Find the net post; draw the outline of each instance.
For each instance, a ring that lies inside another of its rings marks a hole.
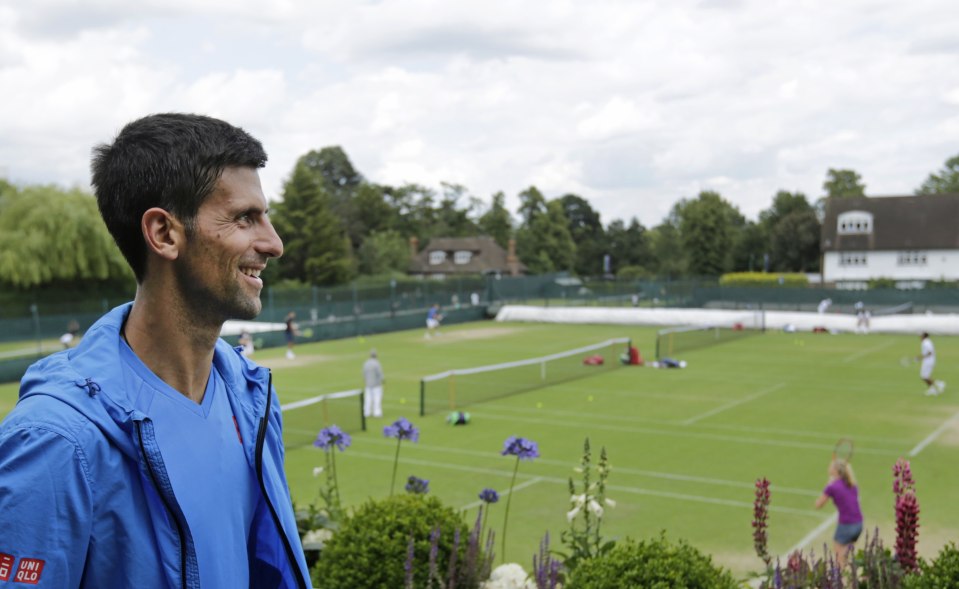
[[[420,417],[425,416],[425,380],[421,379],[420,384]]]
[[[361,420],[361,431],[367,431],[366,418],[364,410],[365,402],[365,387],[359,396],[359,409]]]

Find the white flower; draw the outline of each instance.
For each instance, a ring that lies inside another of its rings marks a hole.
[[[616,501],[613,500],[609,498],[606,498],[605,501],[606,505],[612,508],[616,508]]]
[[[576,507],[569,511],[568,511],[566,515],[568,522],[572,522],[575,517],[577,516],[581,509],[581,506],[576,506]]]
[[[602,506],[594,499],[590,499],[588,503],[588,507],[594,514],[597,518],[601,518],[604,511]]]
[[[316,477],[320,475],[323,471],[325,467],[319,466],[321,467],[314,467],[312,471],[313,476]]]
[[[526,572],[521,565],[514,563],[502,564],[491,572],[490,579],[481,585],[481,589],[536,589],[535,583],[531,580]]]

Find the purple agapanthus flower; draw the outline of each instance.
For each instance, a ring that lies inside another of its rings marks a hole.
[[[417,478],[416,476],[411,475],[408,479],[405,489],[408,493],[415,494],[424,494],[428,493],[429,480]]]
[[[401,440],[408,439],[414,442],[418,442],[419,430],[410,421],[405,418],[401,417],[391,425],[384,427],[383,434],[387,437],[397,438]]]
[[[490,488],[486,488],[481,491],[479,495],[479,499],[485,503],[490,504],[496,503],[499,499],[499,495],[494,489]]]
[[[532,460],[539,456],[538,446],[536,442],[522,438],[511,436],[504,442],[504,446],[501,454],[505,456],[510,455],[516,456],[522,460]]]
[[[341,452],[351,445],[351,439],[350,435],[343,431],[335,424],[321,430],[313,444],[313,445],[322,449],[327,452],[335,445]]]

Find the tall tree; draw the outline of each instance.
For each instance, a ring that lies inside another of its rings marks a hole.
[[[746,221],[735,207],[723,199],[719,193],[711,191],[702,191],[696,199],[681,202],[678,208],[682,245],[689,262],[689,269],[693,274],[707,276],[718,276],[732,267],[732,248],[736,233]]]
[[[558,199],[568,222],[570,233],[576,245],[577,254],[574,269],[579,276],[600,276],[603,272],[603,257],[610,254],[599,212],[595,211],[586,199],[574,194],[566,194]]]
[[[649,268],[655,275],[671,279],[677,278],[686,274],[690,263],[683,247],[680,231],[676,223],[668,219],[649,231],[647,237],[651,254],[651,261]]]
[[[619,219],[612,221],[605,230],[605,237],[606,247],[611,257],[612,272],[617,274],[624,268],[631,267],[643,273],[651,273],[655,264],[650,250],[648,233],[635,217],[632,217],[628,225]]]
[[[312,150],[300,157],[297,163],[305,173],[309,174],[328,196],[331,209],[340,220],[349,237],[354,250],[359,247],[367,228],[362,217],[364,212],[354,198],[359,188],[365,184],[364,178],[354,167],[344,150],[338,146],[329,146],[316,150]]]
[[[820,235],[820,224],[814,208],[803,193],[780,191],[775,195],[771,207],[761,212],[759,218],[767,239],[767,250],[771,258],[770,269],[777,271],[812,271],[818,269],[820,253],[819,243]]]
[[[34,186],[18,189],[7,183],[0,187],[0,282],[20,289],[62,283],[93,281],[121,283],[133,280],[133,275],[99,215],[95,199],[90,195],[77,190],[64,191],[53,186]]]
[[[865,197],[865,186],[862,182],[861,176],[853,170],[849,169],[835,169],[829,168],[823,186],[827,198]]]
[[[529,227],[535,217],[546,213],[546,199],[538,189],[533,185],[518,194],[520,202],[518,213],[522,227]]]
[[[945,163],[945,167],[937,173],[931,173],[929,176],[916,191],[916,195],[947,194],[959,194],[959,154],[948,159]]]
[[[475,200],[468,197],[466,188],[461,185],[441,182],[443,194],[436,212],[436,225],[433,231],[436,237],[464,237],[477,235],[479,228],[470,216]],[[460,202],[465,197],[469,204],[465,207],[460,206]]]
[[[407,272],[410,260],[410,253],[407,239],[394,230],[375,231],[366,237],[358,252],[359,268],[360,273],[368,275],[384,274],[390,272]]]
[[[355,275],[355,265],[350,242],[341,220],[334,212],[332,200],[324,182],[320,181],[308,157],[304,156],[296,164],[290,178],[284,188],[283,201],[274,206],[273,221],[277,231],[284,240],[284,255],[279,260],[279,273],[282,278],[293,279],[316,285],[334,285],[349,281]]]
[[[505,205],[505,194],[501,191],[494,194],[492,198],[492,203],[489,209],[480,217],[478,222],[480,230],[491,237],[505,250],[508,246],[508,242],[513,233],[513,219]]]
[[[527,216],[530,222],[526,222],[516,231],[517,255],[534,274],[562,271],[572,271],[575,261],[576,245],[570,234],[567,220],[561,203],[555,200],[545,204],[542,211],[535,211],[530,207]],[[524,192],[528,195],[526,202],[533,203],[537,198],[542,199],[542,195],[534,187]]]

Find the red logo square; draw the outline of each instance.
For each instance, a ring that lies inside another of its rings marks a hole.
[[[0,581],[8,581],[12,570],[15,559],[13,555],[2,553],[0,553]]]
[[[29,558],[21,558],[15,575],[14,582],[26,584],[38,584],[44,567],[45,561],[39,559]]]

